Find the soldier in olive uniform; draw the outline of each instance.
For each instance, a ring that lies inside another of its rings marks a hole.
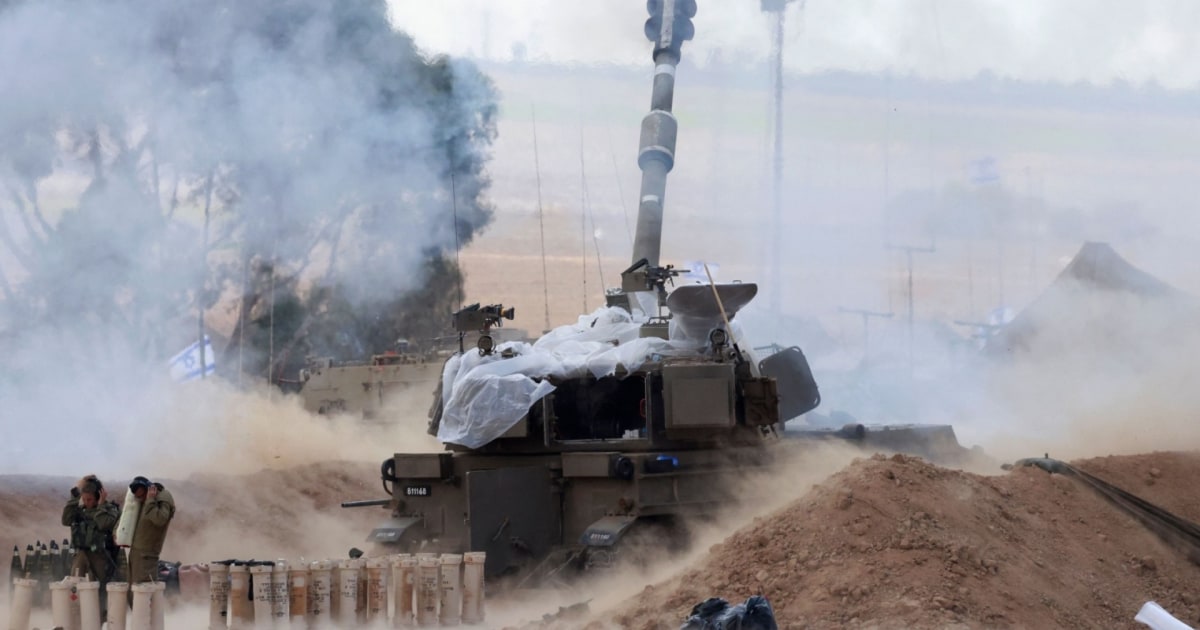
[[[113,532],[120,515],[120,510],[114,502],[107,501],[107,496],[102,484],[94,475],[88,475],[71,489],[71,495],[62,512],[62,525],[70,527],[72,545],[76,551],[71,568],[71,574],[85,576],[100,583],[99,592],[102,612],[106,611],[106,585],[118,574],[118,566],[112,554],[114,549]]]
[[[131,584],[158,580],[158,563],[169,525],[175,513],[175,505],[171,493],[160,483],[152,483],[147,478],[139,476],[131,482],[130,488],[142,503],[139,517],[134,532],[129,554],[129,576]]]

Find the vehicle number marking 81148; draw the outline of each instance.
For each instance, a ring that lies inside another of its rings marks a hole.
[[[405,486],[404,493],[406,497],[427,497],[431,495],[431,487],[428,485],[408,485],[410,486]]]

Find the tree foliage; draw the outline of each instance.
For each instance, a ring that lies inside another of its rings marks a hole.
[[[67,6],[15,1],[0,5],[0,55],[15,62],[0,65],[9,105],[0,111],[0,281],[4,329],[81,339],[102,335],[145,359],[159,361],[197,337],[197,311],[215,311],[215,320],[233,321],[223,366],[263,375],[290,371],[306,354],[360,355],[389,346],[396,338],[431,339],[461,298],[461,272],[444,255],[476,233],[490,218],[485,167],[495,133],[496,95],[490,82],[470,64],[444,57],[429,58],[389,22],[383,0],[266,0],[258,2],[184,0],[168,3],[87,0]]]

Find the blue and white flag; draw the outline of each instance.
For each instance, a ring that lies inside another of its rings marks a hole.
[[[978,185],[999,182],[1001,178],[996,158],[990,156],[971,161],[968,165],[968,173],[971,183]]]
[[[993,309],[988,313],[987,322],[990,326],[997,327],[1006,325],[1015,319],[1016,313],[1013,309],[1002,305]]]
[[[169,368],[172,379],[179,382],[189,381],[214,372],[215,368],[215,358],[210,338],[205,334],[204,339],[204,365],[201,367],[201,353],[199,341],[194,343],[170,359]]]

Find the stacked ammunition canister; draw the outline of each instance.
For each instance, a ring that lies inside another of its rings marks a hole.
[[[368,558],[293,563],[282,560],[272,562],[227,560],[208,563],[210,598],[209,630],[265,628],[326,628],[336,624],[350,626],[368,624],[374,627],[443,627],[480,624],[484,622],[484,552],[462,554],[405,554]],[[134,613],[146,615],[135,606]],[[130,630],[140,630],[136,624]]]
[[[23,556],[19,545],[14,545],[10,562],[8,582],[9,586],[9,597],[11,602],[16,590],[16,579],[33,580],[30,603],[31,610],[50,608],[52,603],[50,584],[61,581],[70,574],[74,553],[67,540],[63,540],[62,547],[55,539],[51,539],[48,546],[40,540],[26,545]]]

